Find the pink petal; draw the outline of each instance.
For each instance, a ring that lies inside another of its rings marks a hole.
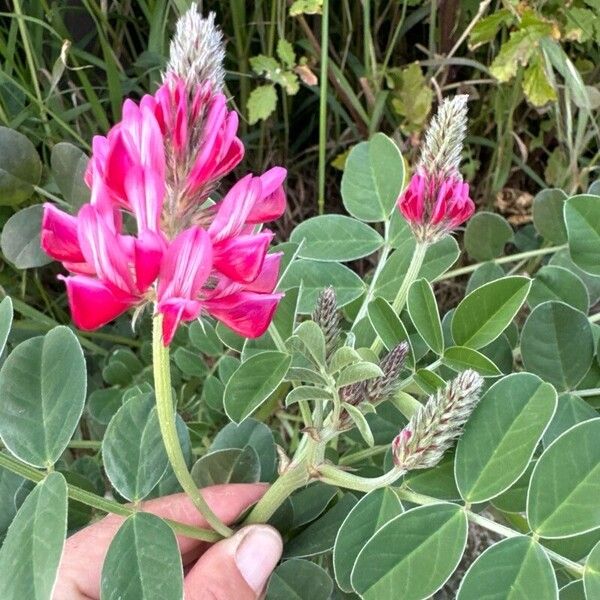
[[[262,185],[259,178],[254,177],[247,175],[236,183],[217,206],[215,217],[209,228],[212,240],[216,242],[239,234],[243,229],[246,224],[247,219],[255,204],[261,196]]]
[[[213,246],[214,252],[213,265],[219,271],[234,281],[245,283],[249,283],[255,280],[261,270],[267,249],[273,237],[273,232],[266,231],[255,235],[241,235],[218,242]]]
[[[207,301],[204,304],[208,313],[222,322],[235,332],[245,337],[252,338],[260,337],[268,328],[272,320],[274,313],[283,294],[262,294],[251,292],[240,292],[226,297]]]
[[[155,280],[159,276],[160,267],[166,244],[161,235],[147,230],[140,233],[134,242],[135,263],[135,267],[137,288],[143,293]]]
[[[135,165],[127,173],[125,181],[125,187],[128,203],[136,217],[139,232],[149,230],[157,233],[160,229],[160,220],[166,188],[164,180],[158,173],[150,169]]]
[[[209,236],[204,229],[195,226],[181,232],[170,245],[163,258],[160,270],[160,276],[158,288],[158,298],[160,302],[174,298],[190,300],[195,300],[212,269],[212,248]]]
[[[195,319],[200,315],[201,309],[201,305],[199,301],[170,300],[158,305],[158,311],[163,314],[163,324],[162,329],[163,345],[168,346],[171,342],[181,321],[190,321]]]
[[[41,247],[48,255],[56,260],[72,262],[77,263],[86,261],[81,251],[77,235],[77,219],[74,217],[58,209],[51,203],[45,203],[42,221],[41,234]]]
[[[273,292],[279,280],[280,266],[283,255],[281,251],[276,253],[268,254],[265,258],[261,271],[255,280],[251,283],[245,286],[245,290],[254,292],[269,293]]]
[[[261,184],[261,196],[255,203],[251,211],[246,220],[249,223],[263,223],[277,219],[285,212],[286,204],[286,199],[285,192],[282,185],[287,173],[286,169],[279,167],[274,167],[259,177]]]
[[[93,330],[110,322],[136,304],[137,299],[133,297],[116,297],[108,287],[97,279],[80,275],[65,277],[59,277],[66,282],[69,303],[74,323],[78,328],[86,330]]]
[[[136,290],[130,270],[131,257],[126,251],[124,240],[117,234],[112,231],[110,226],[102,217],[96,208],[90,204],[85,204],[80,210],[78,216],[78,237],[82,252],[87,262],[93,266],[99,278],[112,285],[124,292],[134,294]]]

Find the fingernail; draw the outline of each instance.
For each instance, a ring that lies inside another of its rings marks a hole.
[[[241,530],[237,535],[244,534],[235,554],[235,562],[242,576],[253,590],[257,593],[261,592],[281,556],[282,550],[282,540],[277,531],[271,527],[263,525],[254,525]]]

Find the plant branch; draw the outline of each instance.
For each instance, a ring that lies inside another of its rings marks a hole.
[[[211,509],[200,493],[188,469],[179,440],[176,427],[175,410],[172,397],[169,356],[169,348],[163,345],[162,329],[163,317],[159,312],[153,319],[153,363],[156,403],[158,418],[161,432],[166,451],[171,465],[179,483],[211,527],[223,537],[230,537],[234,532],[223,523]]]

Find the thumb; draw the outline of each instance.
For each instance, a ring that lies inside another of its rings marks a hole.
[[[272,572],[281,556],[283,544],[279,533],[272,527],[265,525],[252,525],[242,529],[230,538],[220,541],[209,548],[200,558],[186,576],[184,587],[186,600],[255,600],[259,598]]]

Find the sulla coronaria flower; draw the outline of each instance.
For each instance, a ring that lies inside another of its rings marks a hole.
[[[163,316],[163,342],[169,345],[180,322],[210,315],[245,337],[260,337],[269,325],[282,294],[274,292],[279,272],[280,254],[267,254],[273,234],[261,226],[281,216],[287,206],[283,187],[286,170],[277,166],[259,176],[248,175],[237,182],[219,202],[210,198],[219,183],[243,159],[244,147],[237,135],[238,115],[229,109],[222,91],[222,64],[214,59],[222,38],[213,23],[213,16],[203,20],[194,7],[184,22],[205,36],[201,41],[203,60],[187,60],[181,52],[198,52],[198,45],[181,39],[191,33],[180,27],[171,47],[171,69],[165,74],[163,83],[154,95],[145,95],[138,104],[129,99],[124,103],[122,120],[104,136],[95,136],[85,180],[91,190],[91,198],[74,217],[46,203],[41,232],[41,246],[49,256],[62,262],[69,274],[64,277],[74,323],[87,331],[106,324],[128,310],[152,303]],[[190,63],[196,70],[196,77],[177,72]]]
[[[457,96],[442,103],[427,132],[419,164],[407,187],[400,196],[397,203],[398,208],[411,227],[415,236],[419,242],[432,243],[454,230],[472,216],[475,206],[469,195],[469,185],[463,181],[458,169],[466,127],[466,96]]]

